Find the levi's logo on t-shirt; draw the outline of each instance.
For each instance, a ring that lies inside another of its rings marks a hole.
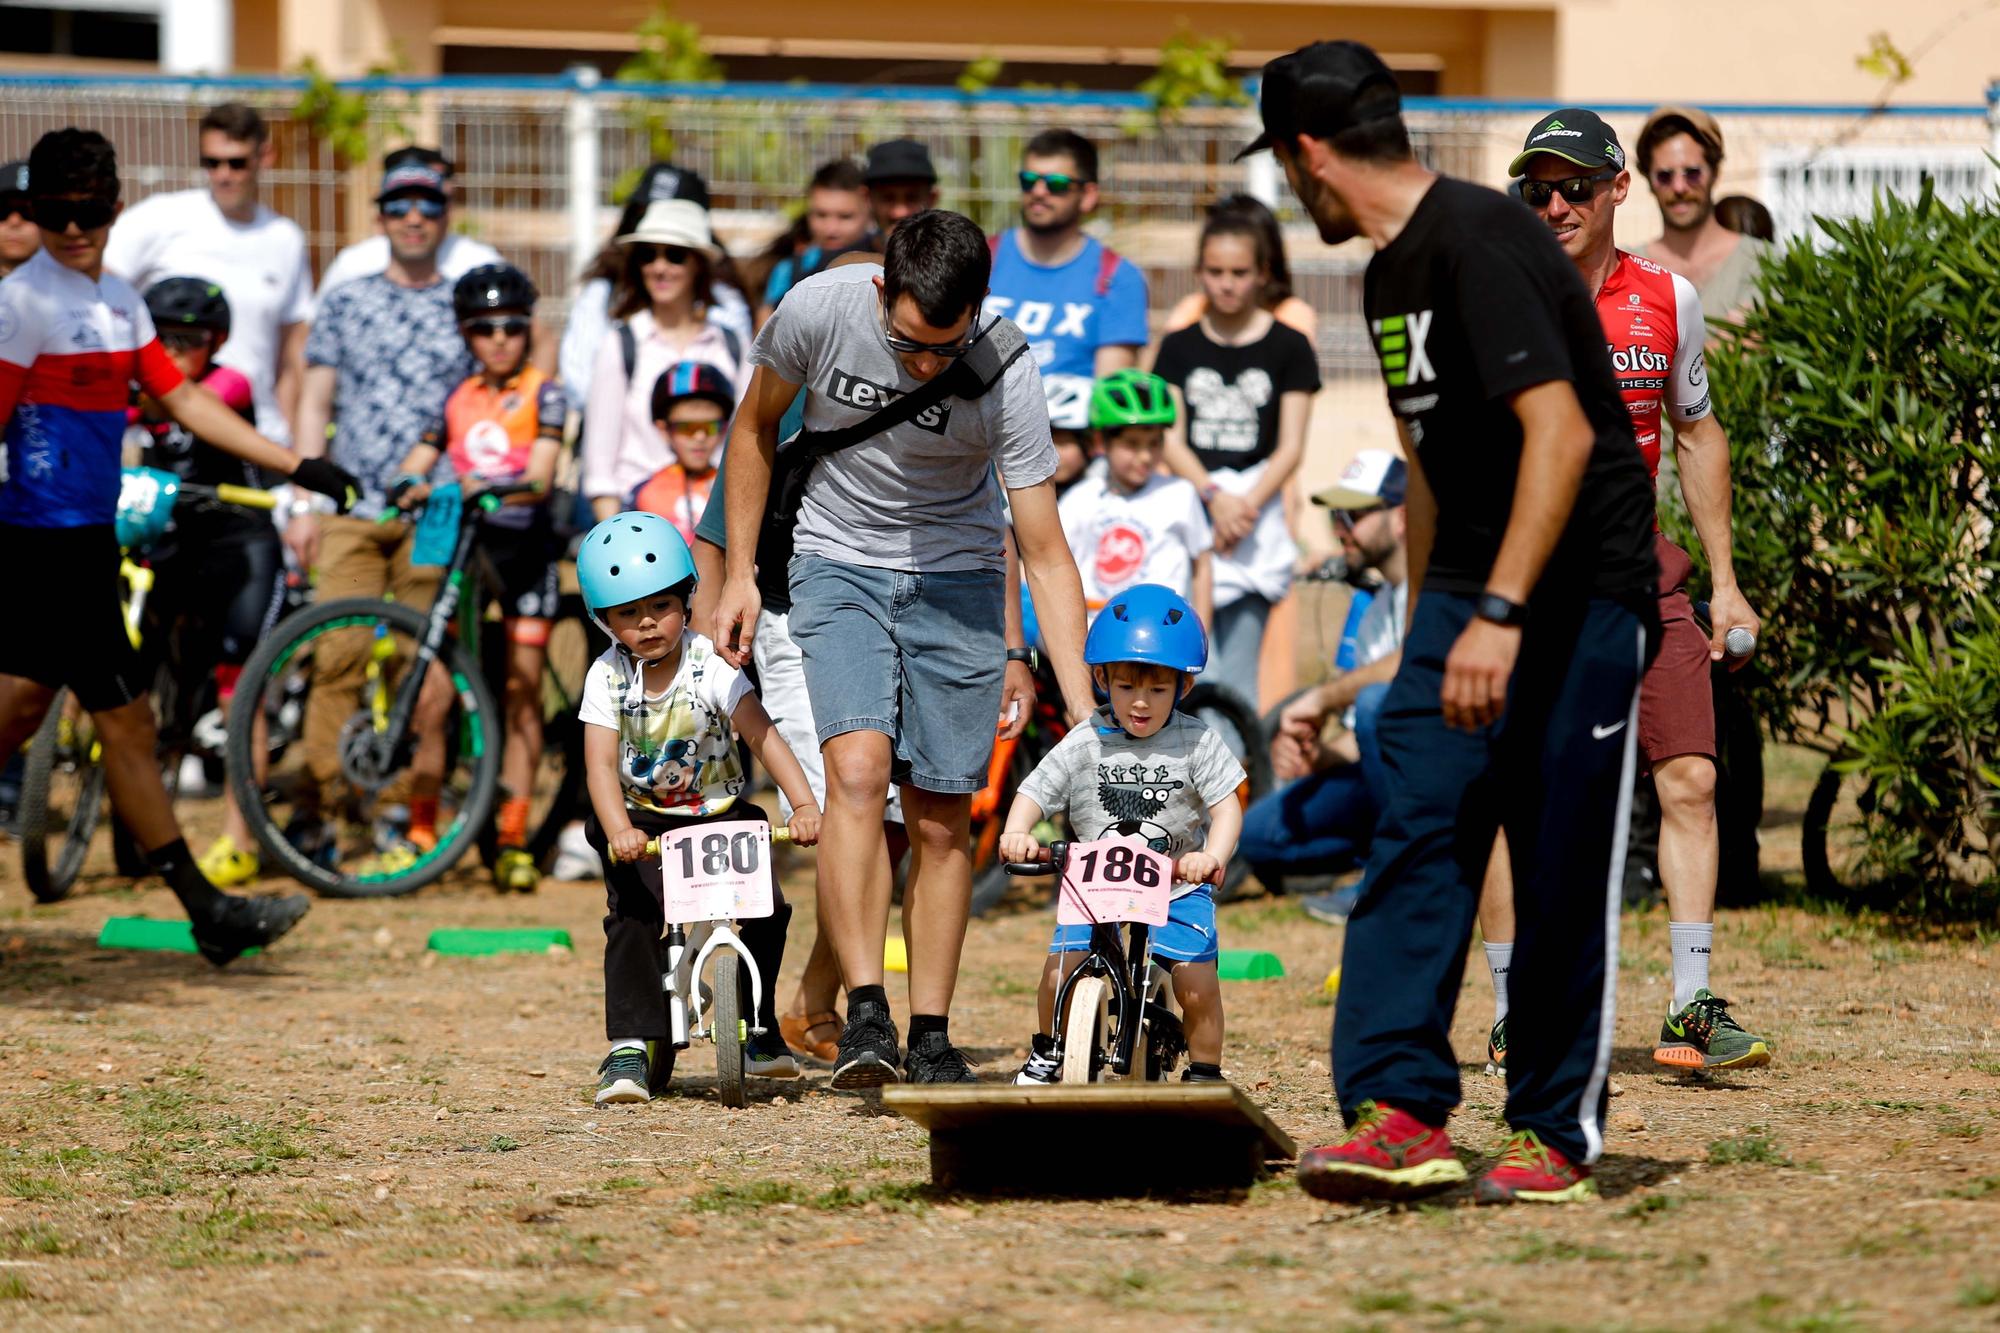
[[[835,369],[830,380],[829,393],[832,398],[848,406],[871,413],[881,410],[903,396],[902,391],[881,385],[846,371]],[[933,434],[944,435],[948,426],[950,407],[948,402],[939,402],[916,414],[909,423]]]
[[[1434,311],[1424,310],[1403,315],[1387,316],[1372,321],[1372,331],[1385,379],[1390,387],[1405,387],[1435,380],[1437,376],[1425,347]]]

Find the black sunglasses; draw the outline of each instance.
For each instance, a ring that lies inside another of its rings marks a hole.
[[[443,217],[447,207],[444,201],[426,196],[401,196],[382,201],[379,206],[382,216],[394,219],[404,218],[414,210],[427,220],[436,220]]]
[[[1066,173],[1047,173],[1021,170],[1018,177],[1021,192],[1025,194],[1032,193],[1038,183],[1044,185],[1052,196],[1062,196],[1084,182],[1081,177]]]
[[[73,224],[81,231],[86,232],[108,226],[115,215],[115,203],[101,199],[76,200],[44,197],[31,200],[34,219],[40,228],[54,232],[65,232]]]
[[[234,171],[245,171],[250,165],[253,159],[248,156],[217,157],[203,154],[199,159],[201,167],[206,171],[213,171],[224,166]]]
[[[892,351],[907,355],[931,355],[946,359],[956,359],[968,355],[991,328],[978,329],[977,310],[969,327],[973,332],[965,342],[954,344],[928,344],[909,339],[896,333],[890,321],[886,304],[881,306],[885,341]]]
[[[530,320],[519,316],[468,319],[461,326],[467,336],[495,337],[500,336],[516,336],[526,333],[530,327]]]
[[[210,346],[213,335],[207,329],[162,328],[157,331],[160,342],[169,350],[184,351]]]
[[[1597,184],[1615,180],[1620,170],[1616,168],[1606,168],[1588,175],[1566,178],[1558,181],[1524,180],[1520,187],[1520,196],[1530,209],[1540,210],[1546,207],[1554,194],[1560,192],[1565,201],[1572,204],[1586,203],[1592,198]]]
[[[17,217],[34,222],[34,210],[31,202],[25,195],[0,197],[0,220],[10,221]]]
[[[691,262],[694,251],[688,247],[673,245],[636,244],[632,248],[633,259],[637,266],[642,268],[662,258],[671,265],[684,266]]]

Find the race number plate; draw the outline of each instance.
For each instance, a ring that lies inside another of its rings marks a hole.
[[[769,917],[774,913],[774,894],[770,866],[771,828],[761,821],[705,822],[681,832],[662,835],[660,842],[665,892],[666,920],[677,923],[730,919],[741,920]]]
[[[1083,925],[1095,923],[1138,922],[1159,927],[1167,922],[1173,872],[1171,860],[1132,834],[1070,845],[1058,903],[1058,924]]]

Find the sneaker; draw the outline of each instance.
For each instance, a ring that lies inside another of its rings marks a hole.
[[[979,1081],[962,1052],[950,1042],[948,1035],[940,1033],[929,1033],[912,1041],[907,1050],[904,1068],[905,1081],[915,1084],[973,1084]]]
[[[193,937],[200,953],[216,967],[225,966],[250,948],[268,946],[291,930],[310,911],[310,899],[302,894],[251,897],[224,894],[211,917],[191,922]]]
[[[337,865],[339,857],[338,833],[329,821],[314,815],[300,814],[289,820],[282,832],[285,839],[308,859],[324,869],[331,870]]]
[[[582,824],[578,822],[565,827],[558,836],[556,856],[551,867],[551,877],[563,882],[579,882],[597,880],[602,874],[601,860],[590,846]]]
[[[1518,1202],[1562,1203],[1579,1201],[1597,1196],[1597,1187],[1588,1167],[1572,1163],[1560,1152],[1543,1144],[1533,1130],[1518,1130],[1510,1136],[1498,1162],[1479,1180],[1474,1194],[1477,1202],[1485,1205]]]
[[[1495,1022],[1490,1032],[1487,1063],[1484,1072],[1490,1076],[1504,1075],[1507,1051],[1506,1020],[1503,1016]]]
[[[795,1079],[801,1076],[801,1067],[797,1059],[775,1033],[768,1032],[760,1035],[753,1034],[744,1045],[745,1069],[746,1074],[772,1079]]]
[[[1180,1082],[1188,1084],[1226,1084],[1230,1081],[1226,1076],[1198,1073],[1190,1067],[1182,1072]]]
[[[221,889],[232,888],[256,879],[260,871],[260,860],[256,853],[239,847],[230,835],[224,833],[214,841],[198,860],[197,865],[210,883]]]
[[[1047,1086],[1057,1084],[1060,1080],[1060,1066],[1056,1060],[1053,1036],[1037,1032],[1032,1037],[1030,1055],[1017,1073],[1013,1081],[1016,1086]]]
[[[1728,1002],[1702,987],[1690,1003],[1665,1021],[1653,1057],[1656,1063],[1680,1069],[1701,1070],[1760,1067],[1769,1063],[1771,1056],[1769,1042],[1746,1031],[1728,1014]]]
[[[383,850],[363,860],[356,868],[356,873],[361,876],[392,876],[404,873],[418,863],[426,853],[424,849],[405,837],[394,842]]]
[[[1390,1106],[1367,1100],[1359,1105],[1352,1127],[1339,1143],[1302,1152],[1295,1171],[1300,1185],[1309,1195],[1331,1201],[1416,1198],[1463,1182],[1468,1178],[1444,1130],[1427,1126],[1405,1112]]]
[[[836,1090],[854,1090],[871,1088],[898,1081],[898,1033],[886,1005],[868,1003],[850,1004],[846,1024],[839,1043],[839,1051],[829,1086]]]
[[[649,1102],[649,1062],[644,1048],[621,1046],[609,1053],[599,1066],[600,1081],[594,1100],[596,1105]]]
[[[1361,880],[1351,884],[1319,893],[1307,895],[1299,899],[1301,909],[1312,919],[1330,925],[1344,925],[1360,899],[1362,888]]]
[[[509,848],[500,852],[494,867],[494,877],[497,888],[522,892],[533,892],[538,888],[541,877],[540,870],[533,857],[525,850],[518,848]]]

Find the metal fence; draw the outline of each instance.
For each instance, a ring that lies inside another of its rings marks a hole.
[[[370,143],[376,151],[405,142],[437,143],[458,166],[459,227],[492,243],[532,274],[559,319],[577,272],[610,231],[618,198],[643,166],[658,135],[670,137],[674,158],[709,181],[718,230],[740,256],[779,231],[800,203],[803,183],[823,160],[859,156],[872,141],[907,136],[929,144],[940,172],[943,201],[993,228],[1012,220],[1021,145],[1040,128],[1063,124],[1097,141],[1104,156],[1103,206],[1095,228],[1148,272],[1158,313],[1192,288],[1192,236],[1206,202],[1244,188],[1278,205],[1300,294],[1321,311],[1324,368],[1335,376],[1373,367],[1358,317],[1364,249],[1322,247],[1264,157],[1239,165],[1232,156],[1255,132],[1254,112],[1244,108],[1199,109],[1162,126],[1136,95],[997,93],[968,98],[946,90],[763,85],[633,87],[586,78],[371,80],[348,86],[371,97]],[[273,125],[278,163],[265,177],[267,202],[305,227],[316,267],[373,228],[373,165],[342,163],[294,112],[301,86],[287,79],[168,80],[23,77],[0,79],[0,160],[22,157],[40,132],[67,124],[95,126],[117,145],[128,199],[197,184],[195,126],[206,106],[233,98],[259,105]],[[1729,140],[1722,187],[1762,198],[1787,236],[1806,232],[1813,212],[1844,216],[1866,211],[1877,188],[1910,190],[1927,174],[1946,198],[1991,197],[2000,124],[1987,106],[1925,108],[1714,107]],[[1539,104],[1411,99],[1408,118],[1421,155],[1441,171],[1498,184]],[[1657,234],[1657,214],[1638,187],[1618,220],[1623,240]],[[1600,107],[1630,145],[1647,108]]]

